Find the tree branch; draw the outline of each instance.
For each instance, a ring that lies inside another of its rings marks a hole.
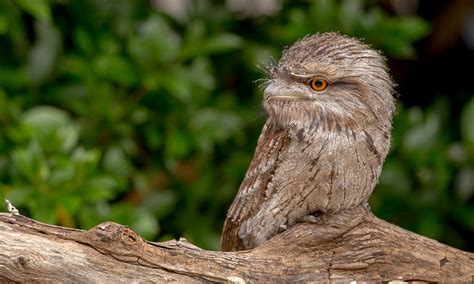
[[[353,280],[376,281],[405,280],[467,282],[474,282],[474,254],[461,251],[425,237],[412,233],[379,219],[361,206],[335,215],[325,217],[321,224],[309,223],[298,224],[253,250],[234,252],[218,252],[202,250],[184,240],[155,243],[145,241],[137,234],[125,226],[109,222],[98,225],[88,231],[78,230],[43,224],[20,215],[0,213],[0,279],[10,281],[110,282],[115,281],[176,281],[189,283],[207,281],[228,281],[238,283],[252,281],[346,281]]]

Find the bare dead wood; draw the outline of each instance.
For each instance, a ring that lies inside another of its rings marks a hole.
[[[321,224],[301,223],[252,250],[236,252],[219,252],[202,250],[184,240],[159,243],[147,242],[127,227],[109,222],[98,225],[88,231],[59,227],[40,223],[20,215],[0,213],[0,279],[4,281],[101,282],[123,281],[184,282],[228,281],[239,283],[247,282],[282,281],[300,282],[317,281],[345,281],[354,280],[377,281],[406,280],[462,282],[474,282],[474,254],[461,251],[425,237],[412,233],[379,219],[361,206],[332,216],[326,216]]]

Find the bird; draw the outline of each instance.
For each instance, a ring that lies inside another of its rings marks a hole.
[[[313,34],[303,38],[284,50],[278,63],[269,68],[270,77],[264,86],[263,107],[268,115],[257,143],[255,153],[237,194],[227,213],[221,238],[221,251],[248,250],[259,246],[274,236],[301,222],[318,222],[320,216],[332,214],[366,204],[377,183],[384,161],[390,146],[392,122],[396,100],[395,83],[390,75],[383,55],[358,39],[334,32]]]

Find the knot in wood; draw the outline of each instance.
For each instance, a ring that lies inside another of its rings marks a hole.
[[[122,231],[122,241],[130,245],[132,245],[142,239],[141,238],[137,233],[127,227],[124,227]]]
[[[115,255],[120,255],[126,252],[135,252],[135,257],[139,257],[145,242],[138,234],[126,226],[111,222],[105,222],[94,227],[88,232],[87,236],[89,243],[99,250],[108,252]]]

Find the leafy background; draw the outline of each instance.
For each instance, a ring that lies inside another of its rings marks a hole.
[[[392,150],[386,162],[380,182],[371,199],[371,206],[376,215],[411,230],[462,249],[474,250],[474,105],[472,79],[457,68],[472,59],[472,28],[465,41],[462,25],[451,24],[459,22],[459,14],[450,18],[446,11],[466,11],[458,1],[426,1],[407,11],[393,4],[397,1],[256,1],[234,0],[223,1],[67,0],[1,0],[0,5],[0,198],[8,198],[26,215],[45,222],[87,229],[107,219],[128,225],[150,240],[165,240],[182,236],[205,248],[218,249],[220,232],[226,212],[248,167],[265,115],[260,106],[261,90],[253,82],[266,75],[257,65],[264,65],[278,59],[283,48],[301,37],[313,32],[338,31],[362,38],[387,56],[400,93],[398,109],[394,124]],[[447,34],[442,21],[451,23]]]

